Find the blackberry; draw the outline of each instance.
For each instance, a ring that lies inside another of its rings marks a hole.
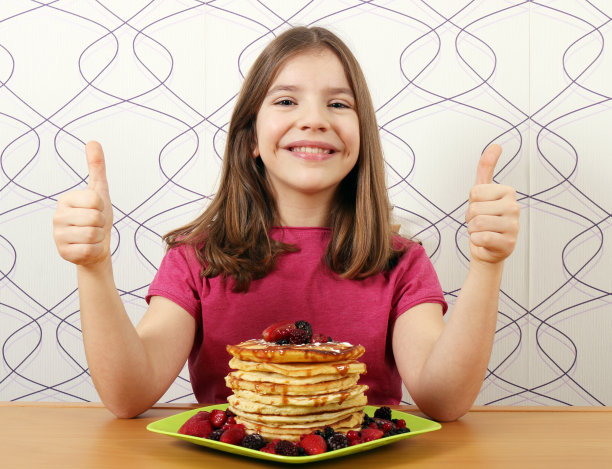
[[[309,338],[309,341],[313,333],[311,325],[307,321],[301,320],[300,321],[296,321],[295,324],[296,328],[305,330],[308,334]]]
[[[375,411],[374,416],[374,418],[377,418],[391,421],[391,410],[389,407],[383,406],[384,407],[380,407]]]
[[[282,339],[278,341],[275,343],[278,345],[288,345],[289,343],[289,339]]]
[[[299,456],[298,446],[292,442],[285,440],[280,440],[275,446],[275,450],[276,454],[280,455],[289,456]]]
[[[320,430],[318,429],[313,432],[313,433],[322,437],[324,436],[323,432]]]
[[[336,450],[347,447],[351,444],[348,439],[344,434],[340,433],[336,433],[330,437],[325,441],[327,441],[328,451]]]
[[[332,427],[326,426],[323,430],[323,438],[326,440],[330,438],[335,435],[335,432],[333,428]]]
[[[370,423],[375,422],[373,418],[366,414],[365,413],[364,418],[362,424],[362,428],[368,428],[370,424]]]
[[[219,441],[222,434],[223,434],[224,430],[220,429],[215,429],[217,430],[214,430],[209,434],[208,439]]]
[[[247,434],[243,439],[241,443],[243,447],[255,450],[259,450],[264,447],[266,443],[264,439],[261,435],[257,434]]]

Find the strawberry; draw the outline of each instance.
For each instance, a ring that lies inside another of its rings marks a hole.
[[[320,454],[326,452],[327,448],[327,444],[322,436],[313,433],[305,436],[300,442],[299,445],[304,449],[305,453],[309,455],[313,455]]]
[[[219,441],[230,444],[236,445],[240,445],[241,442],[246,435],[245,426],[241,424],[237,424],[232,426],[224,432],[221,436]]]
[[[223,426],[227,419],[227,415],[226,415],[225,411],[217,409],[216,409],[211,412],[210,417],[211,424],[212,424],[214,428],[219,428]]]
[[[361,439],[365,442],[371,441],[374,440],[381,438],[384,434],[382,430],[378,429],[370,428],[366,428],[361,430]]]
[[[283,321],[271,325],[264,330],[262,334],[263,339],[268,342],[277,342],[281,340],[285,340],[289,338],[290,331],[297,329],[294,322]]]
[[[179,428],[178,433],[199,437],[203,438],[207,438],[213,430],[213,427],[209,419],[209,412],[200,412],[196,414],[189,419]]]

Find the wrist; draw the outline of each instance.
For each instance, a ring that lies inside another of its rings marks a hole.
[[[474,274],[481,275],[493,278],[497,278],[501,279],[501,276],[503,271],[504,261],[492,262],[483,261],[475,259],[471,259],[469,266],[469,272]]]

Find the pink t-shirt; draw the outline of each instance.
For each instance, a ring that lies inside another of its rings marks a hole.
[[[409,246],[394,269],[359,280],[345,280],[330,272],[322,260],[331,232],[326,228],[273,228],[271,237],[299,247],[300,251],[279,256],[276,269],[262,279],[253,280],[247,293],[234,293],[231,289],[232,282],[220,277],[200,278],[201,267],[190,247],[179,246],[168,251],[149,289],[147,301],[154,295],[166,297],[181,306],[197,320],[197,331],[194,345],[189,357],[190,379],[196,399],[202,403],[223,403],[231,392],[225,385],[224,378],[230,370],[228,364],[230,357],[225,346],[260,337],[263,330],[273,322],[305,320],[311,323],[313,332],[331,336],[333,340],[365,345],[366,353],[359,359],[367,364],[367,373],[361,377],[359,383],[368,385],[370,389],[366,394],[370,404],[398,404],[402,396],[401,379],[395,365],[391,344],[391,332],[396,318],[415,305],[427,302],[440,303],[445,311],[447,307],[436,273],[422,246],[397,238]]]

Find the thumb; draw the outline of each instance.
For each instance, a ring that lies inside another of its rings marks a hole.
[[[88,188],[100,193],[98,194],[108,193],[108,185],[106,177],[106,171],[104,154],[101,145],[95,141],[91,141],[86,144],[85,148],[89,177]]]
[[[492,183],[496,164],[502,152],[502,147],[496,144],[492,144],[486,148],[482,154],[477,167],[476,184],[488,184]]]

